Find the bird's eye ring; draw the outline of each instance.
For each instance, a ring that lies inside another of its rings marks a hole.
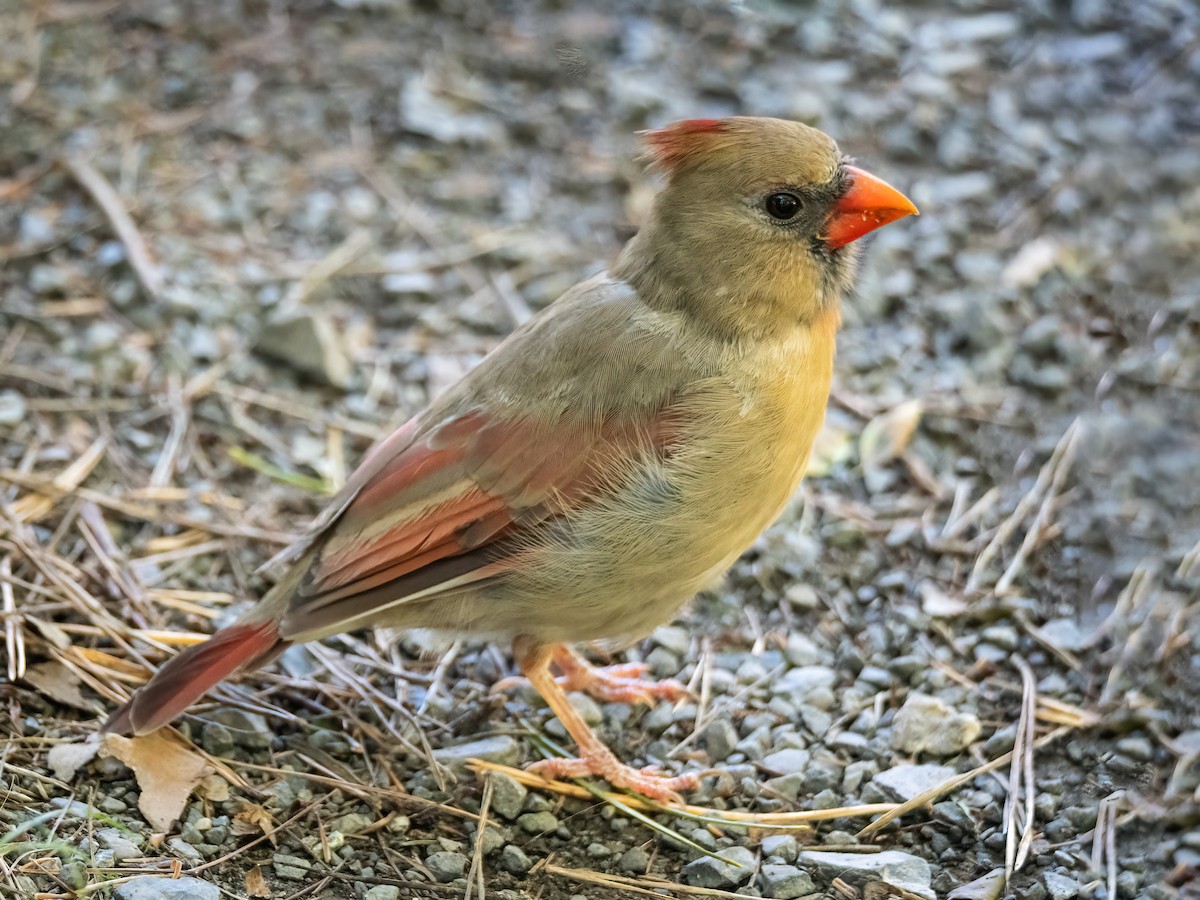
[[[770,194],[765,200],[764,207],[767,213],[773,218],[780,221],[790,221],[798,215],[802,207],[801,201],[795,194],[784,192]]]

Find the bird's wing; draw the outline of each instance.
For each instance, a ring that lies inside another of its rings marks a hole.
[[[666,415],[634,425],[603,421],[591,425],[572,420],[568,412],[551,422],[499,418],[475,408],[424,429],[410,422],[369,456],[350,481],[350,495],[334,505],[336,512],[314,536],[299,563],[303,573],[295,579],[281,625],[281,637],[297,641],[366,624],[390,608],[459,589],[503,574],[554,520],[585,505],[643,453],[666,453],[673,435]]]

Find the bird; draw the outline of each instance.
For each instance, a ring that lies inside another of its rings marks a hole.
[[[780,514],[801,480],[828,402],[842,299],[853,289],[862,235],[918,211],[899,190],[851,163],[827,134],[797,121],[742,116],[686,120],[640,133],[644,159],[662,180],[646,220],[605,271],[581,281],[514,331],[464,377],[372,449],[304,535],[283,554],[283,574],[252,609],[210,638],[178,653],[102,725],[102,732],[143,735],[170,723],[221,680],[267,663],[290,646],[369,626],[430,629],[455,637],[511,642],[515,663],[579,748],[575,757],[537,761],[529,768],[548,778],[597,777],[620,789],[671,802],[698,783],[698,773],[624,765],[576,711],[565,692],[579,689],[605,701],[675,700],[687,693],[678,682],[648,682],[642,665],[597,666],[576,649],[596,642],[625,647],[668,620],[696,593],[717,586],[733,563]]]

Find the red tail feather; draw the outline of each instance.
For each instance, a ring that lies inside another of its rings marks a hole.
[[[182,651],[159,670],[145,687],[139,690],[130,701],[118,709],[102,726],[101,732],[146,734],[167,724],[179,715],[211,688],[234,672],[260,664],[281,651],[286,645],[280,639],[277,625],[273,620],[255,623],[235,624],[218,632],[205,642]]]

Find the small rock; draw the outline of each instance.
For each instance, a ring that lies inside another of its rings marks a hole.
[[[500,857],[500,864],[503,869],[515,875],[523,875],[531,869],[533,864],[527,854],[514,844],[508,844],[502,849]]]
[[[259,714],[232,708],[220,708],[209,714],[206,718],[223,726],[229,731],[235,744],[249,750],[264,750],[270,748],[272,733],[265,718]]]
[[[955,771],[949,767],[934,765],[900,765],[884,771],[875,776],[869,784],[883,794],[884,801],[905,802],[920,794],[944,783],[956,775]]]
[[[715,763],[723,761],[734,751],[739,739],[737,730],[731,721],[725,718],[719,718],[710,723],[704,730],[703,735],[704,745],[708,752],[710,762]]]
[[[126,833],[116,828],[106,828],[96,831],[96,837],[101,846],[112,852],[114,860],[119,863],[123,862],[128,859],[141,857],[142,853],[134,842],[127,837]]]
[[[547,811],[525,813],[516,819],[518,827],[530,834],[539,834],[556,831],[558,825],[558,820],[553,814]]]
[[[704,856],[684,866],[681,872],[682,880],[687,884],[698,887],[722,889],[735,887],[750,879],[754,869],[754,854],[746,847],[732,847],[722,851],[721,855],[727,859],[737,863],[738,866],[712,856]]]
[[[367,890],[363,900],[398,900],[399,896],[399,887],[392,885],[376,885]]]
[[[768,864],[761,867],[760,879],[764,896],[781,900],[789,900],[814,893],[815,887],[811,876],[792,865],[778,865]]]
[[[442,851],[431,854],[425,861],[426,866],[438,882],[447,883],[463,876],[468,860],[462,853]]]
[[[497,772],[491,775],[493,789],[491,807],[497,814],[510,821],[516,819],[521,813],[528,791],[526,787],[509,775]]]
[[[798,847],[795,837],[789,834],[784,835],[771,835],[762,839],[760,846],[764,856],[775,856],[788,863],[792,863],[797,859]]]
[[[829,691],[836,681],[837,675],[833,669],[826,666],[810,665],[791,669],[778,679],[771,687],[772,694],[788,697],[798,704],[806,702],[813,705],[824,706],[824,704],[814,702],[813,694],[820,690]]]
[[[482,840],[482,851],[485,855],[489,855],[500,849],[507,843],[507,839],[504,833],[500,829],[489,826],[483,830],[481,839],[478,833],[474,836],[477,842]]]
[[[661,626],[652,633],[652,638],[660,645],[678,656],[682,656],[686,654],[689,648],[691,640],[689,630],[680,626]]]
[[[807,750],[788,748],[769,754],[762,759],[761,763],[764,768],[780,775],[802,774],[808,767],[810,759],[810,754]]]
[[[800,863],[813,868],[828,882],[838,877],[849,883],[859,885],[874,881],[881,881],[933,900],[935,896],[931,888],[931,872],[929,864],[924,859],[901,851],[889,850],[874,854],[864,854],[822,851],[803,851],[799,856]]]
[[[974,714],[957,712],[936,698],[913,692],[896,714],[893,722],[892,745],[903,752],[915,754],[925,752],[940,756],[952,755],[960,752],[978,737],[982,729],[979,719]]]
[[[1149,739],[1140,735],[1135,735],[1118,740],[1116,746],[1117,750],[1136,761],[1149,762],[1153,756],[1153,745]]]
[[[114,890],[114,900],[220,900],[220,891],[217,886],[194,877],[165,878],[142,876],[120,885]]]
[[[184,840],[180,836],[167,841],[167,846],[182,858],[197,861],[203,858],[201,853],[190,843]]]
[[[352,367],[332,319],[321,311],[309,310],[290,317],[269,322],[262,329],[257,346],[259,351],[286,364],[299,371],[336,387],[343,388],[349,383]]]
[[[371,817],[358,813],[349,813],[335,819],[328,824],[330,828],[345,835],[357,835],[369,828],[375,822]]]
[[[804,778],[801,789],[804,794],[812,795],[836,788],[841,781],[843,770],[839,763],[826,759],[814,759],[808,764],[803,773]]]
[[[649,867],[650,857],[646,850],[640,846],[636,846],[624,852],[617,863],[617,870],[632,874],[645,874]]]
[[[454,770],[464,770],[468,760],[474,758],[514,767],[519,761],[520,749],[516,739],[506,735],[498,735],[462,744],[438,749],[433,752],[434,759]]]
[[[1057,872],[1046,872],[1043,877],[1043,882],[1051,900],[1070,900],[1078,896],[1082,886],[1075,879]]]
[[[13,390],[0,391],[0,425],[17,425],[24,419],[26,411],[26,403],[23,395]]]
[[[310,878],[312,862],[308,859],[283,853],[276,853],[272,858],[272,866],[277,877],[281,879],[295,881],[305,881]]]

